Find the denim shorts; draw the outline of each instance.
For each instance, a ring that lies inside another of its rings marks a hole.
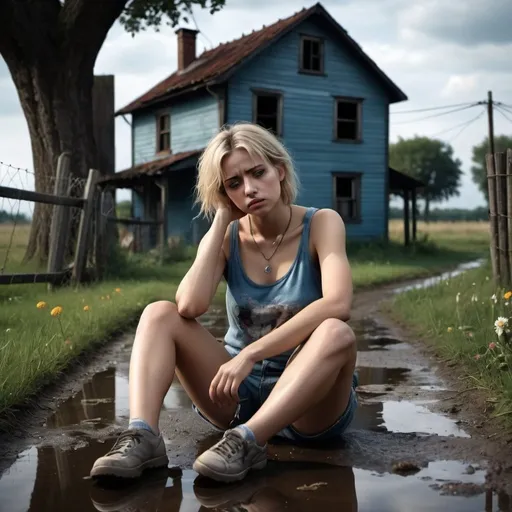
[[[256,412],[268,397],[283,372],[284,368],[276,367],[271,361],[262,361],[256,365],[247,378],[240,384],[238,392],[239,404],[229,428],[233,428],[240,424],[246,423]],[[276,437],[297,443],[314,441],[321,442],[338,438],[349,426],[355,414],[358,404],[356,390],[359,381],[357,373],[354,373],[350,398],[346,409],[336,422],[325,430],[313,435],[307,435],[299,432],[290,425],[286,427],[276,434]],[[203,419],[218,431],[225,431],[214,424],[203,415],[196,405],[192,404],[193,410]]]

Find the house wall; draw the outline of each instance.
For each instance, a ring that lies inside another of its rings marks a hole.
[[[169,112],[171,121],[171,153],[178,153],[203,148],[219,128],[219,107],[217,101],[210,93],[183,101],[175,101],[174,105],[141,113],[134,113],[132,121],[132,154],[133,166],[167,156],[167,154],[156,154],[156,118],[157,114]],[[193,215],[190,209],[192,204],[192,189],[195,182],[194,169],[176,170],[170,177],[169,198],[169,231],[168,235],[173,235],[186,233],[188,237],[192,237],[192,230],[190,225]],[[144,218],[143,198],[134,191],[132,195],[133,212],[134,216]]]
[[[133,166],[164,156],[168,154],[156,154],[156,141],[157,133],[156,114],[170,112],[171,128],[171,153],[178,153],[203,148],[211,137],[215,134],[219,126],[218,102],[213,96],[206,94],[195,98],[180,102],[176,100],[174,105],[141,113],[134,113],[132,121],[133,153]]]
[[[333,208],[333,187],[332,172],[362,172],[362,222],[358,224],[347,224],[347,236],[353,238],[372,238],[385,237],[387,233],[387,181],[388,177],[387,154],[388,134],[387,130],[389,101],[384,91],[371,73],[367,71],[353,55],[337,41],[334,34],[326,32],[311,18],[244,65],[231,79],[228,88],[228,122],[252,121],[252,88],[263,88],[282,91],[283,95],[283,140],[295,161],[302,185],[298,202],[304,205]],[[362,144],[333,142],[334,96],[364,97],[362,109]],[[300,34],[325,37],[325,76],[315,76],[298,73]]]

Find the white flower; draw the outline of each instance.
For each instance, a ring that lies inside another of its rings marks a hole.
[[[11,331],[11,328],[8,328],[4,331],[7,333]]]
[[[496,304],[498,299],[497,298],[496,294],[494,294],[491,296],[491,300]]]
[[[477,302],[478,298],[476,294],[473,294],[471,298],[471,302]]]
[[[461,295],[459,291],[456,296],[456,303],[459,303],[460,297],[460,296]]]
[[[501,336],[508,325],[508,318],[504,317],[498,317],[494,324],[495,328],[495,331],[498,336]]]

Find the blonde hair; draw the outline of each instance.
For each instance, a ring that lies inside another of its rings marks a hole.
[[[207,217],[212,218],[219,203],[225,202],[226,196],[223,185],[222,163],[224,158],[236,149],[245,149],[253,159],[256,156],[260,158],[267,164],[274,166],[282,165],[286,174],[281,183],[281,198],[285,204],[290,204],[295,201],[298,191],[299,181],[289,153],[280,141],[272,133],[258,125],[246,122],[223,127],[220,132],[211,139],[198,161],[198,173],[195,190],[196,194],[195,204],[200,204],[200,213]]]

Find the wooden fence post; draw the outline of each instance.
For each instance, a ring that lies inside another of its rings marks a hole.
[[[508,246],[508,255],[509,275],[512,282],[512,149],[509,148],[507,151],[506,168],[506,183],[507,205],[507,216]]]
[[[509,251],[508,234],[507,191],[506,168],[506,154],[498,151],[495,155],[496,183],[496,202],[498,226],[498,251],[500,274],[500,285],[505,286],[510,285],[510,278],[508,257]]]
[[[490,234],[491,232],[490,247],[490,252],[493,276],[495,283],[500,282],[500,273],[498,251],[498,232],[497,219],[496,196],[496,180],[494,162],[494,153],[490,153],[486,155],[486,161],[488,184],[489,210]]]
[[[49,255],[47,269],[48,274],[63,270],[66,246],[69,234],[69,228],[70,214],[69,207],[61,205],[53,205],[50,233],[49,248]],[[69,196],[71,191],[70,174],[70,164],[71,154],[68,152],[63,152],[59,157],[57,165],[54,189],[55,196]],[[52,283],[48,283],[48,291],[53,288]]]
[[[95,169],[90,169],[87,181],[85,186],[83,199],[84,203],[81,215],[76,246],[75,257],[72,278],[75,283],[80,283],[83,279],[86,267],[87,245],[89,240],[89,236],[95,201],[95,197],[96,185],[101,173]]]

